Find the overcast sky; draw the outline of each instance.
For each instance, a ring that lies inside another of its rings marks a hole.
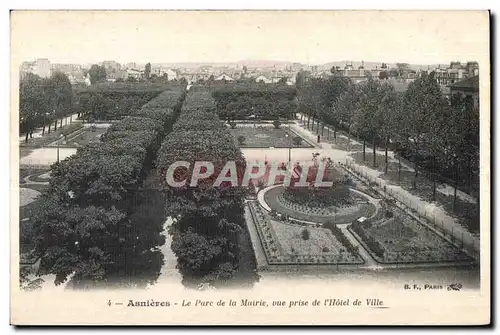
[[[89,63],[107,60],[115,60],[122,63],[134,61],[138,63],[153,62],[229,62],[245,60],[276,60],[318,64],[343,60],[389,62],[405,62],[414,64],[447,63],[452,60],[477,60],[488,52],[488,12],[394,12],[332,11],[288,12],[281,11],[235,12],[199,12],[103,11],[99,12],[79,11],[38,11],[22,12],[18,11],[11,14],[12,29],[11,48],[14,61],[33,60],[37,58],[48,58],[55,63]]]

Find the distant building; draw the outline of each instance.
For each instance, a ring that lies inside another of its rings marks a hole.
[[[29,73],[34,73],[35,63],[34,61],[26,61],[22,63],[20,69],[20,77],[23,78],[24,78],[25,75]]]
[[[74,73],[80,71],[82,71],[82,66],[79,64],[59,64],[55,63],[57,64],[52,64],[51,67],[53,71],[58,71],[70,75],[68,74]]]
[[[33,72],[34,73],[43,78],[47,78],[51,76],[51,65],[49,60],[45,58],[41,58],[43,59],[38,59],[36,60],[34,65]]]
[[[234,79],[232,77],[225,73],[223,73],[221,74],[215,78],[215,81],[223,81],[221,80],[230,81],[234,81]]]
[[[255,78],[255,82],[259,83],[260,82],[267,83],[271,83],[272,81],[272,80],[263,75],[260,75]]]
[[[160,65],[160,67],[156,67],[151,69],[151,74],[155,74],[156,76],[161,77],[165,74],[168,76],[168,80],[176,80],[177,78],[177,72],[171,69],[166,68],[162,68]]]
[[[446,86],[450,85],[458,81],[460,81],[466,78],[479,75],[479,66],[477,62],[468,61],[465,66],[459,62],[450,62],[450,66],[447,68],[442,68],[439,66],[435,69],[428,69],[428,72],[435,72],[435,77],[439,84]]]
[[[475,107],[479,107],[479,76],[474,76],[467,78],[449,85],[448,86],[450,90],[450,95],[452,96],[458,94],[464,97],[468,96],[472,97]]]
[[[336,76],[340,76],[345,77],[351,79],[351,81],[355,83],[359,83],[364,81],[368,79],[368,76],[371,76],[371,71],[367,71],[364,66],[364,62],[356,69],[353,68],[353,64],[352,62],[350,63],[346,63],[344,69],[335,68],[334,72]]]
[[[143,71],[135,69],[126,69],[126,76],[127,78],[130,77],[137,79],[142,78],[143,74]]]
[[[128,74],[126,70],[117,70],[107,73],[106,77],[106,81],[110,82],[114,82],[119,79],[125,80],[128,76]]]
[[[112,70],[116,71],[121,69],[121,64],[113,60],[111,61],[103,61],[101,65],[108,71],[108,70]]]
[[[129,62],[131,63],[126,63],[125,66],[126,68],[133,69],[137,69],[137,64],[134,62]]]

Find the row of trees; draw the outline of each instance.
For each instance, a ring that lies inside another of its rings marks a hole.
[[[109,90],[111,91],[97,91],[89,90],[78,92],[76,95],[75,109],[79,117],[86,121],[97,120],[115,120],[128,115],[132,114],[148,101],[161,93],[159,90],[141,90],[136,88],[131,90],[125,91]]]
[[[20,133],[25,134],[26,143],[36,128],[43,127],[42,132],[44,135],[47,126],[50,134],[52,123],[56,131],[59,118],[62,126],[62,119],[73,113],[74,99],[71,83],[66,75],[60,72],[54,72],[50,78],[42,78],[35,74],[29,73],[24,76],[20,82],[20,106]]]
[[[81,284],[92,282],[111,282],[118,280],[133,285],[144,285],[157,279],[164,257],[159,248],[166,240],[162,234],[165,217],[159,191],[145,189],[141,187],[149,171],[154,165],[157,150],[166,133],[170,130],[182,103],[184,88],[178,87],[162,93],[136,113],[134,117],[125,119],[109,128],[101,142],[87,145],[79,149],[75,155],[53,165],[48,190],[42,194],[29,223],[35,242],[34,255],[41,260],[37,275],[54,274],[56,285],[66,282],[71,275],[73,284],[77,287]],[[22,234],[31,231],[23,225]]]
[[[211,88],[217,107],[218,114],[221,118],[228,119],[244,119],[252,115],[257,118],[271,120],[281,118],[290,118],[296,109],[296,90],[287,86],[250,83],[248,84],[235,83],[234,85],[213,85]]]
[[[309,118],[313,117],[320,122],[322,127],[326,124],[344,130],[348,135],[355,134],[363,140],[363,157],[365,157],[366,142],[371,142],[373,147],[373,165],[376,166],[375,154],[377,144],[386,147],[386,174],[387,172],[387,148],[391,147],[401,155],[414,163],[415,170],[414,187],[416,187],[416,179],[421,169],[428,171],[435,181],[438,176],[451,178],[457,184],[464,180],[467,188],[471,189],[473,179],[477,177],[479,169],[479,109],[475,107],[471,97],[455,95],[448,99],[442,92],[433,74],[424,74],[411,83],[406,92],[396,92],[391,85],[370,78],[362,83],[354,84],[341,77],[333,77],[326,79],[309,79],[297,78],[299,110]]]
[[[238,181],[243,177],[245,161],[241,152],[235,145],[231,134],[218,118],[215,109],[215,102],[209,90],[199,87],[192,87],[188,93],[181,113],[170,134],[165,139],[159,152],[158,173],[161,177],[167,194],[166,211],[175,221],[172,248],[178,259],[178,267],[186,282],[201,281],[215,284],[234,277],[240,270],[240,261],[241,255],[239,242],[244,233],[245,225],[243,214],[244,189],[237,187],[228,187],[228,181],[218,187],[213,187],[214,182],[227,161],[235,161]],[[169,166],[176,161],[186,161],[191,164],[189,169],[179,167],[175,172],[175,181],[181,181],[185,179],[190,182],[193,166],[196,161],[208,161],[214,164],[215,171],[211,178],[202,179],[196,187],[187,186],[174,188],[166,184],[165,174]]]

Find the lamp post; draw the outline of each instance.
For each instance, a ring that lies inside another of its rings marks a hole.
[[[288,153],[288,161],[290,167],[291,164],[291,136],[289,134],[285,134],[285,137],[289,138]]]

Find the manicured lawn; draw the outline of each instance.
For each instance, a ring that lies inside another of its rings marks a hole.
[[[267,148],[271,147],[280,148],[287,148],[291,146],[293,148],[297,147],[304,148],[312,148],[312,146],[303,139],[302,142],[299,146],[295,145],[292,139],[298,135],[288,130],[285,125],[283,128],[277,129],[271,126],[263,126],[259,127],[247,126],[241,126],[230,130],[234,138],[237,145],[242,148]],[[239,136],[245,136],[245,142],[240,146],[238,140]],[[289,137],[284,136],[289,133]]]
[[[430,262],[447,262],[468,261],[472,260],[467,255],[458,248],[396,207],[391,207],[394,216],[389,218],[384,218],[375,222],[360,223],[354,224],[349,228],[353,231],[365,242],[372,254],[378,261],[388,263],[407,263]]]
[[[60,147],[80,147],[90,143],[100,142],[100,136],[106,132],[108,128],[97,128],[91,131],[90,128],[86,128],[76,136],[72,138],[69,136],[66,143],[60,143]]]
[[[59,139],[61,135],[66,135],[70,136],[70,134],[84,127],[81,122],[76,122],[71,124],[65,125],[61,128],[59,126],[55,132],[52,128],[50,134],[46,130],[45,134],[41,137],[36,137],[28,140],[28,144],[23,141],[20,143],[20,147],[32,148],[32,149],[36,148],[40,148],[46,146],[51,143]]]
[[[429,202],[433,201],[433,181],[424,175],[419,174],[416,179],[416,188],[413,187],[414,176],[414,172],[407,169],[403,166],[399,174],[398,163],[389,161],[388,174],[382,174],[379,176],[395,185],[400,186],[407,191]],[[466,228],[472,233],[479,233],[480,222],[479,213],[479,205],[474,203],[469,202],[457,197],[457,204],[455,210],[453,210],[453,196],[444,194],[436,190],[436,203],[444,208],[448,214],[457,218],[459,223]],[[358,164],[373,168],[373,153],[366,152],[366,160],[362,161],[362,152],[352,153],[351,156]],[[376,154],[377,170],[384,171],[385,163],[385,155]],[[436,182],[436,187],[440,187],[440,183]]]
[[[334,236],[330,230],[321,227],[295,223],[288,221],[279,221],[273,218],[259,206],[257,202],[249,202],[249,206],[267,261],[270,265],[303,264],[363,264],[364,260],[356,253],[351,252]],[[307,231],[307,237],[304,237],[304,231]]]
[[[362,216],[369,217],[373,215],[376,210],[374,206],[367,201],[357,196],[352,196],[353,203],[348,206],[331,208],[327,207],[316,208],[312,208],[299,203],[292,203],[283,198],[284,187],[277,187],[267,191],[264,196],[265,201],[270,207],[278,212],[299,220],[323,223],[333,221],[337,223],[349,223],[357,219]]]
[[[354,143],[352,137],[351,139],[351,143],[349,147],[349,142],[347,137],[337,135],[336,141],[333,137],[333,133],[330,133],[330,138],[329,142],[332,144],[332,148],[333,148],[346,151],[348,150],[353,151],[362,150],[362,145],[358,143]]]

